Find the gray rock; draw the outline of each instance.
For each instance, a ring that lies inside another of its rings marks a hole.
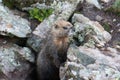
[[[80,62],[81,64],[85,66],[89,65],[89,64],[92,64],[95,63],[95,59],[89,56],[89,55],[83,53],[84,53],[79,51],[79,48],[73,45],[71,45],[71,47],[69,48],[69,50],[68,50],[68,58],[71,61],[73,60],[77,62]],[[75,60],[74,60],[75,59]]]
[[[5,44],[1,46],[0,49],[0,71],[1,77],[0,75],[0,80],[2,79],[9,80],[26,80],[26,79],[31,72],[32,71],[31,64],[29,62],[33,63],[35,58],[34,59],[34,55],[32,55],[31,50],[26,47],[22,48],[14,44]]]
[[[74,23],[75,32],[73,36],[74,39],[74,37],[78,39],[78,43],[82,43],[83,44],[78,46],[80,47],[75,46],[71,46],[68,51],[68,61],[66,62],[64,68],[63,65],[60,69],[60,74],[61,80],[113,80],[120,79],[120,70],[119,72],[120,65],[120,61],[119,57],[120,57],[119,53],[116,49],[108,47],[107,49],[101,50],[95,46],[98,44],[101,45],[98,47],[103,47],[105,43],[109,41],[111,39],[111,35],[106,31],[104,29],[98,22],[95,22],[90,20],[86,17],[81,14],[74,14],[72,20],[73,25]]]
[[[1,4],[0,5],[0,35],[11,36],[23,37],[22,38],[27,37],[27,35],[31,33],[30,24],[27,20],[24,19],[19,16],[13,15],[12,11],[11,13],[9,9],[5,7]]]
[[[65,66],[60,68],[60,74],[61,80],[114,80],[118,79],[119,80],[120,78],[120,73],[119,69],[120,67],[120,63],[118,59],[119,59],[120,55],[116,54],[117,55],[113,57],[106,55],[104,55],[103,52],[98,49],[83,47],[84,46],[77,47],[71,46],[71,47],[68,51],[68,60],[65,65]],[[87,63],[88,63],[87,65],[83,65]],[[83,60],[80,59],[85,59],[85,61]],[[110,51],[107,52],[110,53]],[[79,55],[80,55],[82,56],[78,56]],[[82,52],[82,55],[81,54]]]
[[[38,26],[33,32],[33,36],[30,38],[29,38],[27,42],[29,46],[33,48],[34,50],[38,52],[40,49],[38,48],[41,48],[43,44],[41,43],[43,42],[45,37],[46,37],[47,32],[55,22],[56,21],[60,19],[68,20],[69,18],[76,8],[77,4],[81,1],[83,0],[73,0],[75,1],[70,2],[72,1],[66,1],[55,3],[53,5],[55,8],[55,10],[53,14],[51,15],[46,19],[39,25]]]
[[[96,47],[94,45],[100,44],[98,45],[101,46],[101,47],[105,45],[105,43],[111,40],[111,35],[106,31],[104,29],[97,21],[92,21],[90,20],[86,17],[84,15],[75,13],[72,18],[72,22],[74,23],[75,31],[74,37],[75,35],[77,37],[80,42],[81,40],[85,42],[84,45],[87,46],[92,47]]]
[[[102,2],[107,3],[111,1],[112,0],[101,0]]]
[[[96,18],[97,21],[102,21],[103,19],[101,16],[97,15]]]
[[[95,6],[96,8],[101,9],[102,8],[99,2],[97,1],[99,0],[86,0],[87,3]]]

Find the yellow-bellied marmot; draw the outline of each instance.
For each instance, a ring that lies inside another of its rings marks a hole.
[[[67,57],[67,52],[69,44],[69,39],[68,34],[71,28],[72,28],[72,24],[68,22],[63,20],[60,20],[58,21],[54,24],[49,32],[51,32],[47,35],[46,42],[46,43],[42,50],[40,52],[37,59],[37,66],[38,80],[60,80],[59,76],[59,72],[60,64],[64,63],[66,61]]]

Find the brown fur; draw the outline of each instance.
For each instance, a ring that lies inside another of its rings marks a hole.
[[[37,65],[38,79],[41,80],[60,80],[59,75],[59,69],[60,65],[66,61],[67,57],[67,52],[69,44],[68,34],[72,26],[73,25],[68,22],[63,20],[59,20],[61,21],[57,21],[53,26],[51,29],[51,30],[47,37],[45,46],[44,47],[39,54],[37,60]]]

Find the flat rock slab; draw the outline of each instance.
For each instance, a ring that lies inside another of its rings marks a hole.
[[[32,55],[31,51],[27,47],[23,47],[23,48],[18,46],[14,44],[5,44],[1,46],[0,49],[0,80],[2,79],[9,80],[26,80],[26,79],[32,70],[31,68],[31,64],[29,62],[33,63],[34,61],[34,55]]]
[[[43,40],[46,36],[47,32],[52,26],[55,22],[56,21],[61,19],[68,20],[76,8],[76,7],[80,2],[81,1],[83,0],[77,0],[71,1],[73,0],[69,1],[61,1],[63,2],[59,1],[59,2],[55,4],[54,2],[53,6],[55,9],[54,13],[51,15],[46,19],[39,25],[38,26],[33,32],[33,36],[27,40],[29,41],[27,42],[29,46],[33,48],[34,50],[38,52],[39,50],[42,46],[43,45],[45,44],[42,44]]]
[[[14,14],[7,9],[9,8],[4,7],[1,3],[0,5],[0,35],[11,36],[15,36],[23,38],[27,37],[28,34],[31,33],[30,24],[27,20],[24,19],[19,16],[13,15]]]

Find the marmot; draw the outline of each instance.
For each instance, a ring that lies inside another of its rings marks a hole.
[[[52,27],[49,32],[50,32],[47,36],[46,43],[45,45],[38,55],[37,62],[37,66],[38,80],[60,80],[59,73],[59,69],[61,64],[65,62],[67,58],[67,52],[69,45],[69,38],[68,34],[72,27],[72,24],[68,22],[63,20],[60,20],[56,22]]]

